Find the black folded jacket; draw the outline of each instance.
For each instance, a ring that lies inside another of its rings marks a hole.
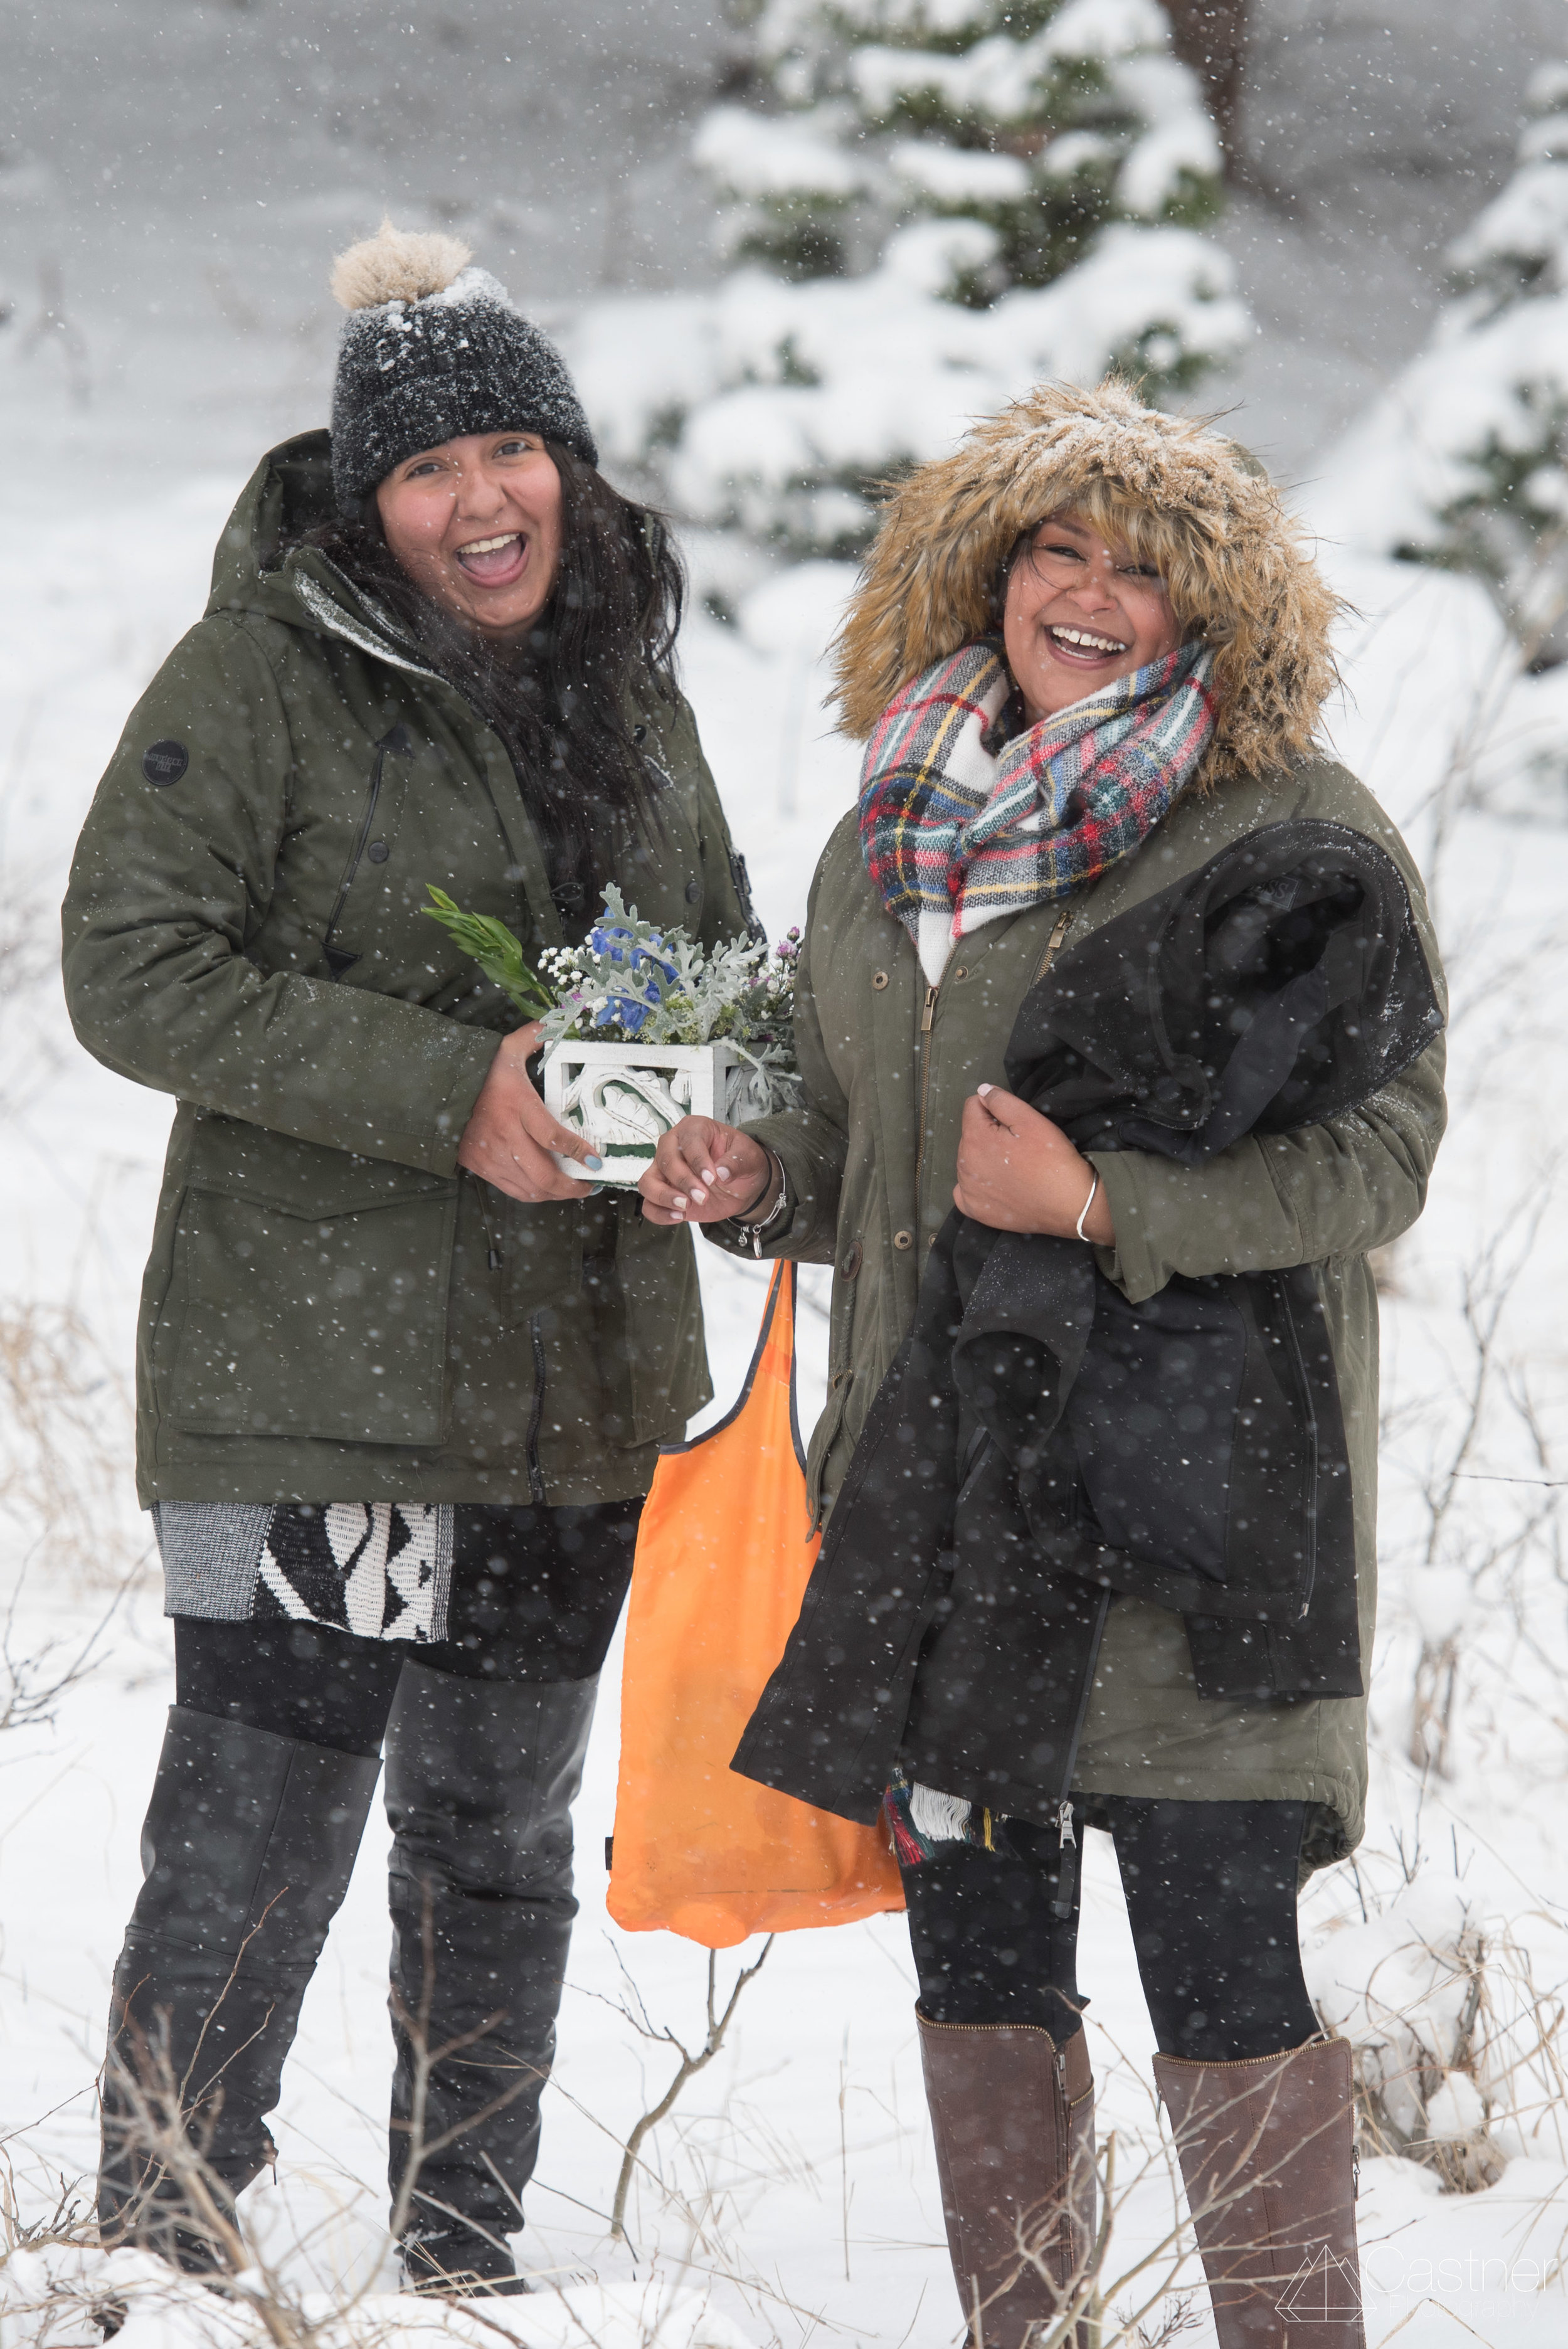
[[[748,1727],[732,1766],[763,1783],[853,1819],[873,1818],[895,1761],[918,1780],[1005,1813],[1049,1817],[1067,1791],[1107,1607],[1118,1591],[1152,1600],[1182,1615],[1201,1695],[1262,1702],[1361,1694],[1351,1480],[1334,1365],[1314,1267],[1171,1281],[1133,1307],[1077,1240],[1001,1233],[954,1213],[928,1254],[913,1331],[873,1402],[788,1648]],[[1399,869],[1372,840],[1346,827],[1300,819],[1249,833],[1193,874],[1091,933],[1028,992],[1007,1047],[1007,1084],[1088,1151],[1139,1150],[1196,1167],[1247,1135],[1285,1133],[1350,1111],[1411,1063],[1443,1020]]]

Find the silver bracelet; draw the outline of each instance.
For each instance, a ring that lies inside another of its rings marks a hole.
[[[729,1219],[734,1227],[750,1239],[754,1257],[760,1259],[762,1238],[783,1218],[788,1204],[788,1177],[782,1164],[771,1151],[768,1150],[770,1183],[774,1173],[779,1178],[779,1195],[766,1216],[754,1224],[737,1216]],[[769,1186],[765,1182],[764,1194]]]
[[[1100,1179],[1098,1167],[1092,1170],[1091,1188],[1078,1218],[1075,1228],[1077,1237],[1081,1241],[1088,1241],[1084,1227],[1085,1221],[1092,1207],[1099,1187]]]

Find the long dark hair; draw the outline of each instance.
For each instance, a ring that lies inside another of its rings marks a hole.
[[[552,892],[569,916],[589,909],[628,833],[656,834],[661,775],[639,746],[645,730],[636,713],[676,696],[674,651],[686,593],[684,569],[662,515],[624,497],[566,446],[545,440],[561,479],[561,551],[552,595],[523,647],[502,653],[419,590],[391,552],[372,497],[361,520],[338,519],[304,533],[293,543],[317,549],[394,622],[500,735],[511,757],[527,806],[542,834]]]

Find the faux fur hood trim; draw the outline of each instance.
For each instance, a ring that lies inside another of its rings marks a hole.
[[[843,731],[863,740],[898,691],[927,667],[997,625],[1001,569],[1021,533],[1050,514],[1088,502],[1102,522],[1122,521],[1140,545],[1156,549],[1177,618],[1215,647],[1216,733],[1202,774],[1206,782],[1235,771],[1253,776],[1292,762],[1311,748],[1323,704],[1337,680],[1329,634],[1341,603],[1322,577],[1278,492],[1246,450],[1206,425],[1147,408],[1126,383],[1111,378],[1093,389],[1047,382],[973,429],[953,456],[926,464],[892,491],[835,645],[836,698]]]

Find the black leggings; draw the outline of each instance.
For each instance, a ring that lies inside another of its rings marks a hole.
[[[1208,2062],[1245,2060],[1302,2044],[1320,2029],[1302,1975],[1297,1933],[1297,1870],[1306,1809],[1302,1801],[1198,1802],[1092,1796],[1074,1801],[1074,1829],[1080,1841],[1087,1821],[1109,1828],[1114,1838],[1142,1984],[1161,2054]],[[962,1844],[940,1845],[934,1857],[903,1870],[923,2011],[933,2021],[959,2024],[1021,2023],[1044,2027],[1060,2043],[1080,2027],[1076,1961],[1078,1919],[1077,1849],[1064,1854],[1057,1830],[1009,1819],[1003,1832],[1007,1848],[990,1851]]]
[[[555,1682],[591,1679],[603,1664],[627,1588],[642,1502],[634,1500],[592,1506],[547,1508],[461,1505],[456,1510],[452,1581],[447,1640],[436,1643],[382,1640],[306,1621],[215,1621],[175,1616],[176,1702],[181,1708],[366,1757],[378,1753],[404,1662],[468,1678]]]

